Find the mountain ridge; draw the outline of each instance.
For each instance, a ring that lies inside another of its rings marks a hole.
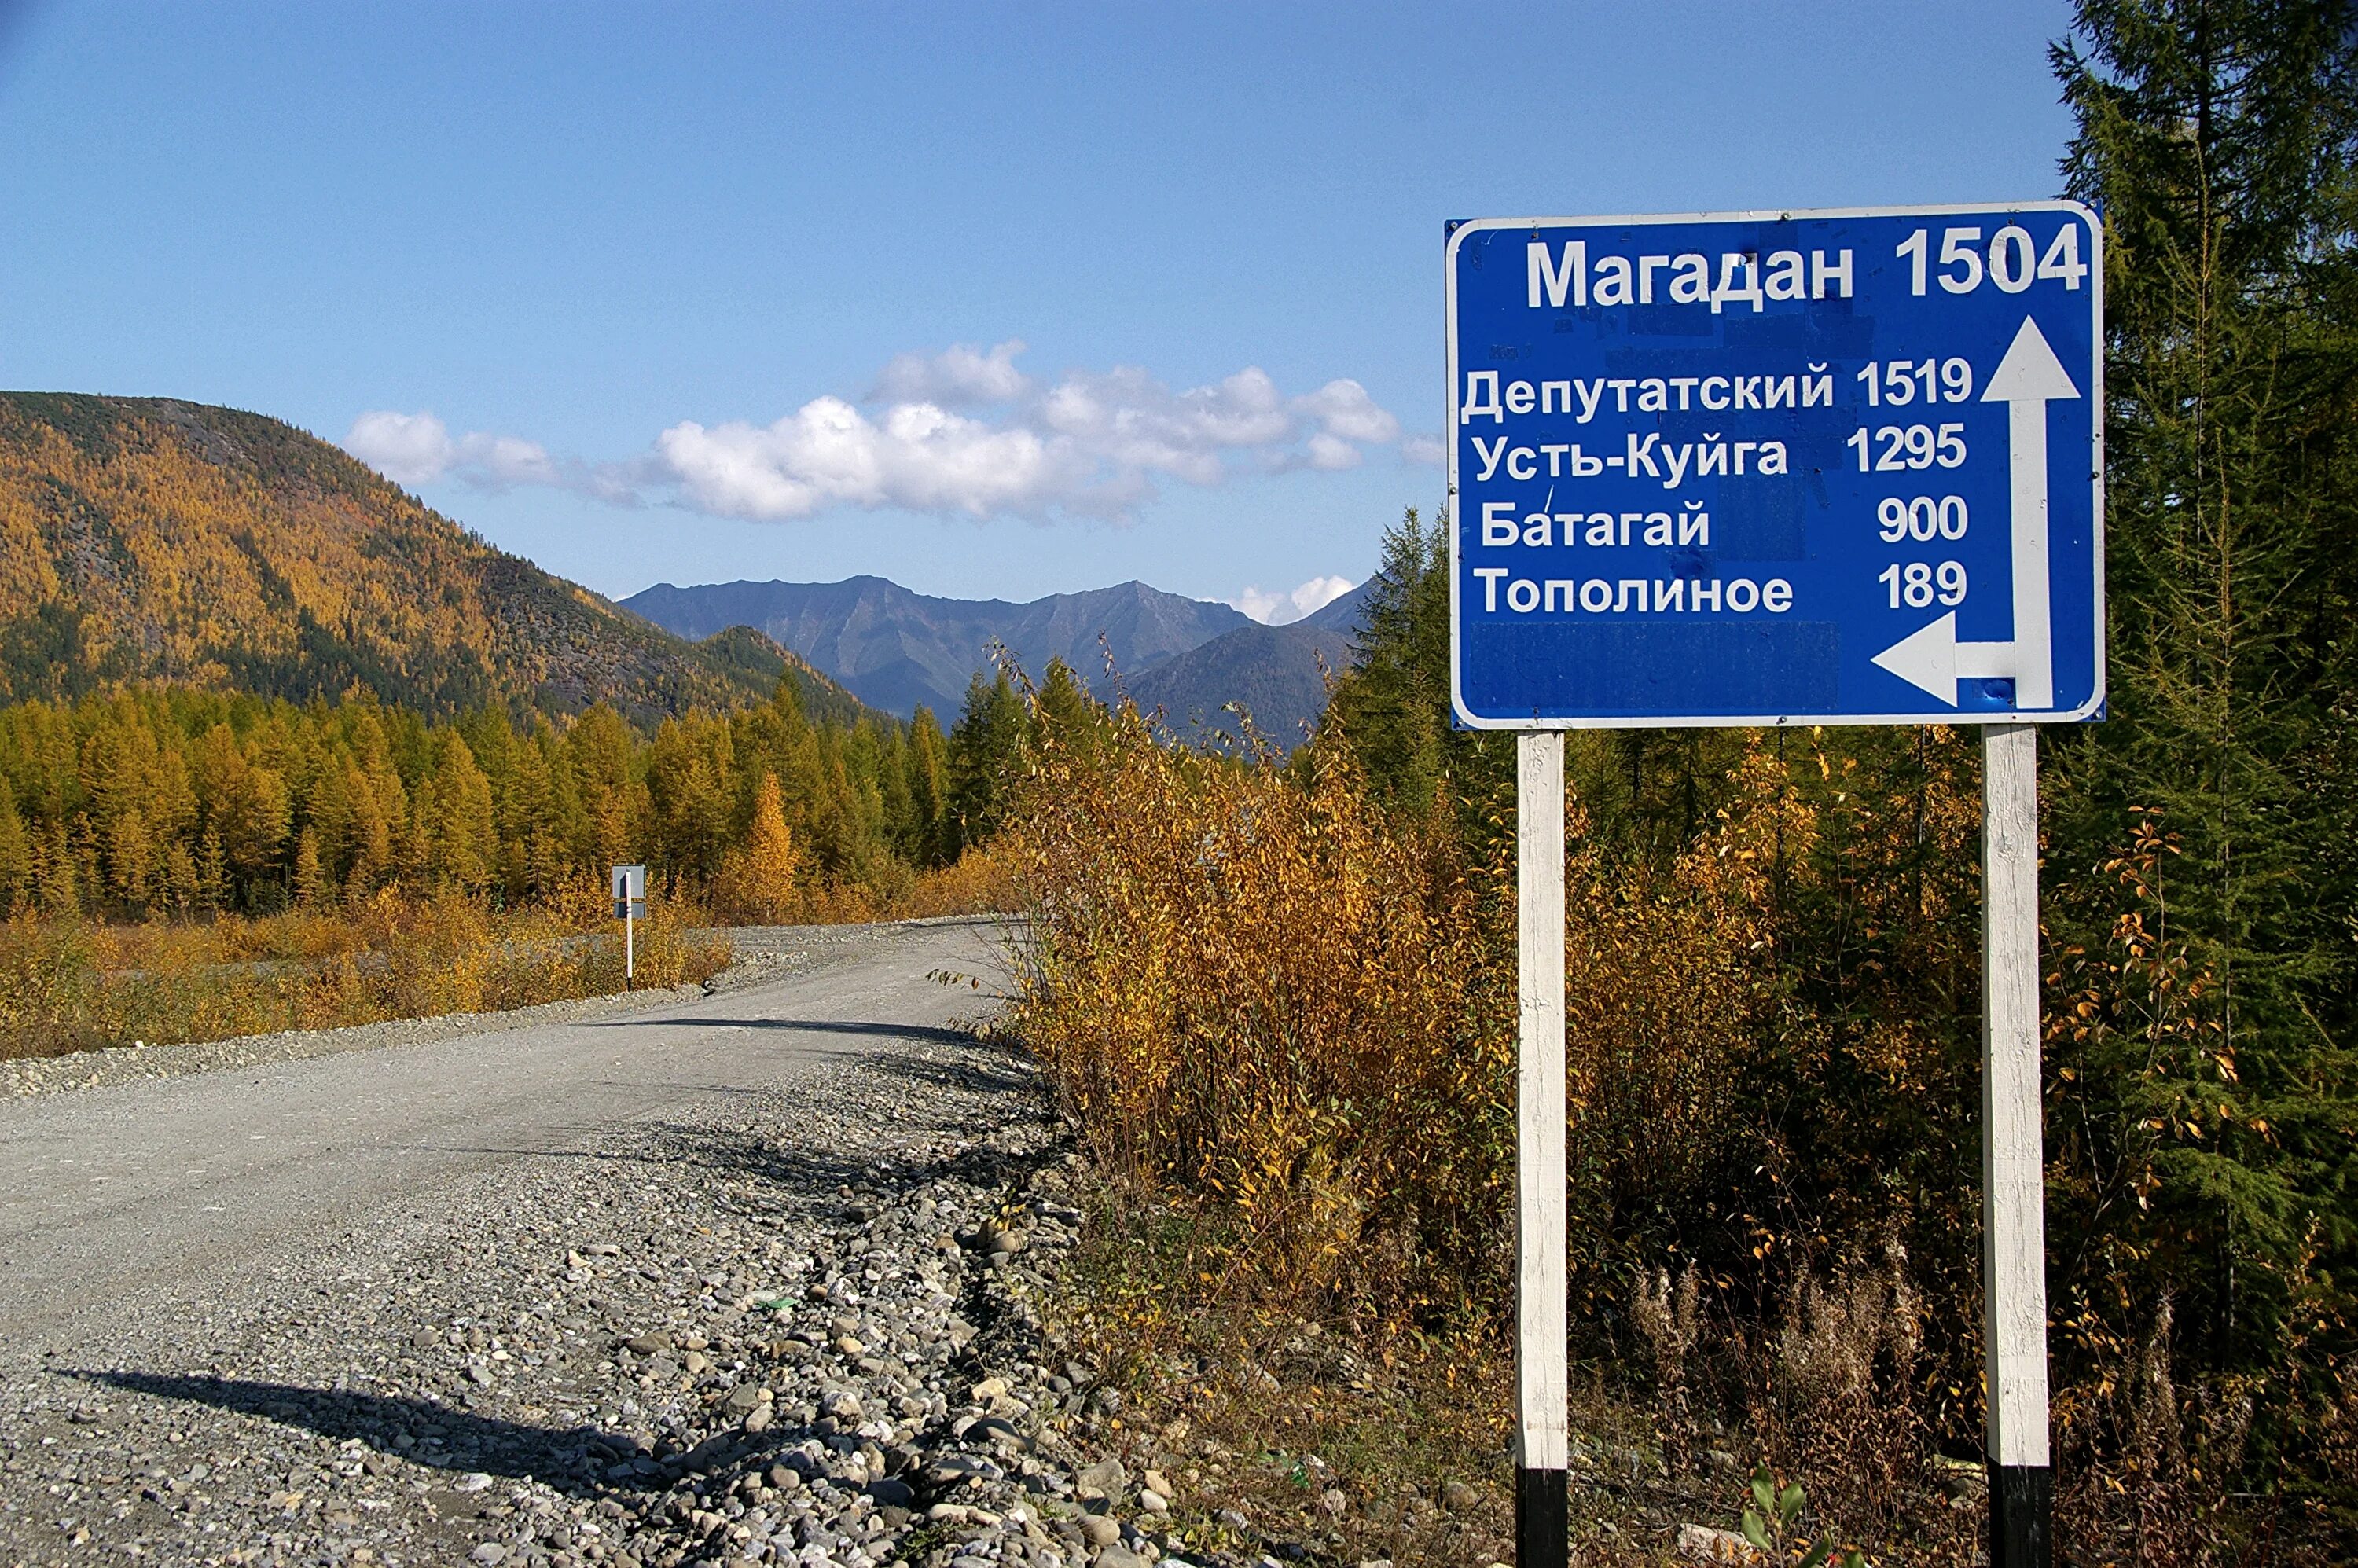
[[[973,674],[989,666],[994,648],[1001,648],[1035,677],[1052,657],[1061,658],[1093,687],[1102,687],[1108,655],[1122,678],[1151,669],[1225,633],[1255,624],[1234,607],[1164,592],[1135,579],[1110,587],[1027,600],[959,600],[917,593],[884,578],[863,574],[830,583],[737,582],[682,587],[662,582],[620,600],[621,606],[680,636],[699,637],[730,623],[752,626],[831,675],[864,702],[905,716],[925,705],[945,719],[956,712]]]
[[[1363,584],[1295,622],[1267,626],[1224,604],[1167,593],[1138,580],[1030,600],[964,600],[921,594],[879,576],[860,575],[827,584],[750,580],[684,587],[661,582],[620,601],[622,607],[686,637],[734,622],[758,628],[833,676],[866,703],[906,716],[924,705],[947,724],[960,708],[968,683],[1001,648],[1036,679],[1051,657],[1062,658],[1090,687],[1109,697],[1118,687],[1190,741],[1236,733],[1239,723],[1228,706],[1241,705],[1263,737],[1284,748],[1296,744],[1325,710],[1328,678],[1350,667],[1356,633],[1372,585]]]
[[[1127,683],[1128,695],[1144,710],[1159,710],[1171,731],[1193,742],[1225,744],[1242,738],[1242,720],[1228,706],[1240,708],[1260,738],[1286,750],[1301,743],[1325,711],[1328,679],[1347,670],[1352,657],[1352,636],[1331,626],[1315,625],[1308,618],[1277,626],[1250,622],[1178,655]]]

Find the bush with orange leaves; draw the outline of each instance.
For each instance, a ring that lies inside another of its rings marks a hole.
[[[1258,1287],[1357,1314],[1445,1309],[1503,1260],[1502,1194],[1509,1190],[1512,1150],[1513,968],[1499,967],[1498,867],[1468,864],[1447,822],[1407,821],[1374,807],[1343,750],[1325,747],[1299,773],[1269,755],[1243,763],[1163,746],[1146,719],[1124,706],[1083,747],[1043,744],[1011,845],[1033,893],[1029,961],[1011,1024],[1036,1053],[1103,1166],[1146,1195],[1195,1195],[1233,1217],[1231,1268]]]
[[[1974,1548],[1974,1520],[1941,1497],[1980,1437],[1977,755],[1969,732],[1570,738],[1566,982],[1571,1294],[1576,1350],[1627,1378],[1650,1343],[1661,1453],[1695,1452],[1715,1416],[1870,1549],[1962,1563]],[[1382,802],[1337,724],[1290,761],[1186,753],[1130,710],[1098,716],[1086,747],[1043,741],[1004,849],[1022,872],[1033,917],[1014,1017],[1109,1174],[1132,1256],[1177,1238],[1172,1266],[1141,1273],[1098,1322],[1105,1347],[1164,1346],[1196,1316],[1242,1305],[1254,1322],[1339,1312],[1368,1325],[1500,1331],[1511,1299],[1515,915],[1499,751],[1453,740],[1429,806]],[[2050,894],[2050,1234],[2059,1326],[2054,1344],[2063,1537],[2110,1541],[2128,1519],[2127,1476],[2148,1561],[2198,1561],[2277,1515],[2232,1500],[2220,1483],[2274,1441],[2295,1452],[2303,1418],[2347,1452],[2346,1288],[2330,1278],[2324,1231],[2284,1284],[2312,1361],[2309,1416],[2244,1377],[2207,1374],[2171,1347],[2161,1303],[2195,1275],[2144,1207],[2164,1162],[2225,1125],[2237,1067],[2207,1020],[2212,982],[2159,927],[2166,838],[2146,824],[2132,852],[2104,863],[2126,893],[2062,868]],[[2276,1113],[2264,1105],[2235,1113],[2238,1136],[2267,1137]]]
[[[1709,826],[1658,868],[1635,868],[1603,847],[1576,800],[1567,805],[1566,1026],[1574,1223],[1590,1229],[1574,1244],[1608,1275],[1626,1270],[1628,1260],[1610,1256],[1624,1212],[1677,1206],[1693,1197],[1727,1152],[1752,1109],[1739,1087],[1758,1046],[1757,1025],[1775,997],[1771,881],[1779,867],[1805,859],[1813,835],[1812,816],[1786,786],[1781,766],[1756,747],[1741,755],[1730,782],[1730,801]]]

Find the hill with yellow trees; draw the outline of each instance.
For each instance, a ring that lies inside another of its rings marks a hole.
[[[143,682],[308,700],[361,692],[435,716],[495,706],[563,715],[603,701],[642,723],[698,708],[721,711],[765,700],[787,676],[813,717],[856,718],[860,706],[845,690],[761,634],[738,627],[691,643],[481,540],[330,445],[265,416],[167,399],[0,393],[0,701],[63,700]]]

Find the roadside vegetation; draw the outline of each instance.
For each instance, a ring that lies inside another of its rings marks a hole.
[[[512,1006],[622,989],[621,941],[606,897],[610,864],[649,863],[654,893],[637,946],[639,984],[702,979],[730,961],[726,945],[688,934],[725,925],[838,923],[1007,907],[1002,864],[979,842],[999,821],[1001,787],[1029,719],[1007,682],[979,682],[950,736],[922,710],[914,722],[806,717],[791,679],[765,704],[723,716],[692,713],[644,733],[602,706],[567,721],[487,708],[440,723],[362,693],[332,705],[156,687],[0,708],[0,1054],[22,1055]]]
[[[2080,123],[2067,182],[2107,215],[2112,708],[2107,722],[2043,736],[2048,1210],[2060,1562],[2339,1563],[2358,1555],[2358,1368],[2353,1366],[2358,798],[2358,42],[2342,5],[2090,3],[2054,65]],[[1030,965],[1011,1023],[1039,1054],[1109,1182],[1072,1332],[1127,1375],[1135,1442],[1190,1474],[1199,1527],[1407,1562],[1489,1562],[1508,1534],[1514,939],[1511,741],[1447,728],[1445,525],[1411,516],[1391,534],[1359,661],[1308,745],[1246,759],[1178,752],[1146,717],[1040,691],[1008,849],[1030,886]],[[1577,1528],[1598,1561],[1659,1558],[1680,1519],[1732,1529],[1747,1507],[1782,1541],[1855,1544],[1878,1562],[1968,1563],[1980,1542],[1978,752],[1971,731],[1578,733],[1571,739],[1568,967]]]
[[[169,1044],[288,1030],[335,1028],[395,1019],[501,1010],[624,989],[622,944],[611,929],[604,886],[582,881],[568,897],[523,911],[496,911],[456,894],[415,901],[388,891],[352,909],[132,925],[18,919],[0,928],[0,1057],[46,1056],[125,1044]],[[655,989],[708,980],[731,960],[726,940],[686,927],[678,909],[657,902],[635,933],[634,984]]]

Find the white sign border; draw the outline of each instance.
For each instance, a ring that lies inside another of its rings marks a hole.
[[[2067,723],[2086,721],[2102,711],[2107,697],[2104,498],[2105,438],[2104,303],[2104,226],[2101,217],[2085,204],[2065,199],[2037,201],[1676,213],[1473,219],[1451,226],[1444,254],[1444,300],[1448,388],[1444,436],[1450,582],[1450,700],[1455,721],[1468,730],[1509,732],[1596,729],[1821,727],[1881,725]],[[1459,468],[1461,387],[1457,309],[1457,254],[1466,235],[1494,231],[1574,226],[1642,226],[1706,222],[1771,222],[1809,220],[2057,212],[2073,213],[2087,222],[2093,241],[2090,265],[2093,373],[2091,392],[2093,441],[2092,538],[2094,559],[2094,666],[2092,696],[2081,708],[2067,711],[1965,711],[1879,715],[1824,714],[1498,719],[1478,717],[1468,711],[1460,691],[1459,604]]]

